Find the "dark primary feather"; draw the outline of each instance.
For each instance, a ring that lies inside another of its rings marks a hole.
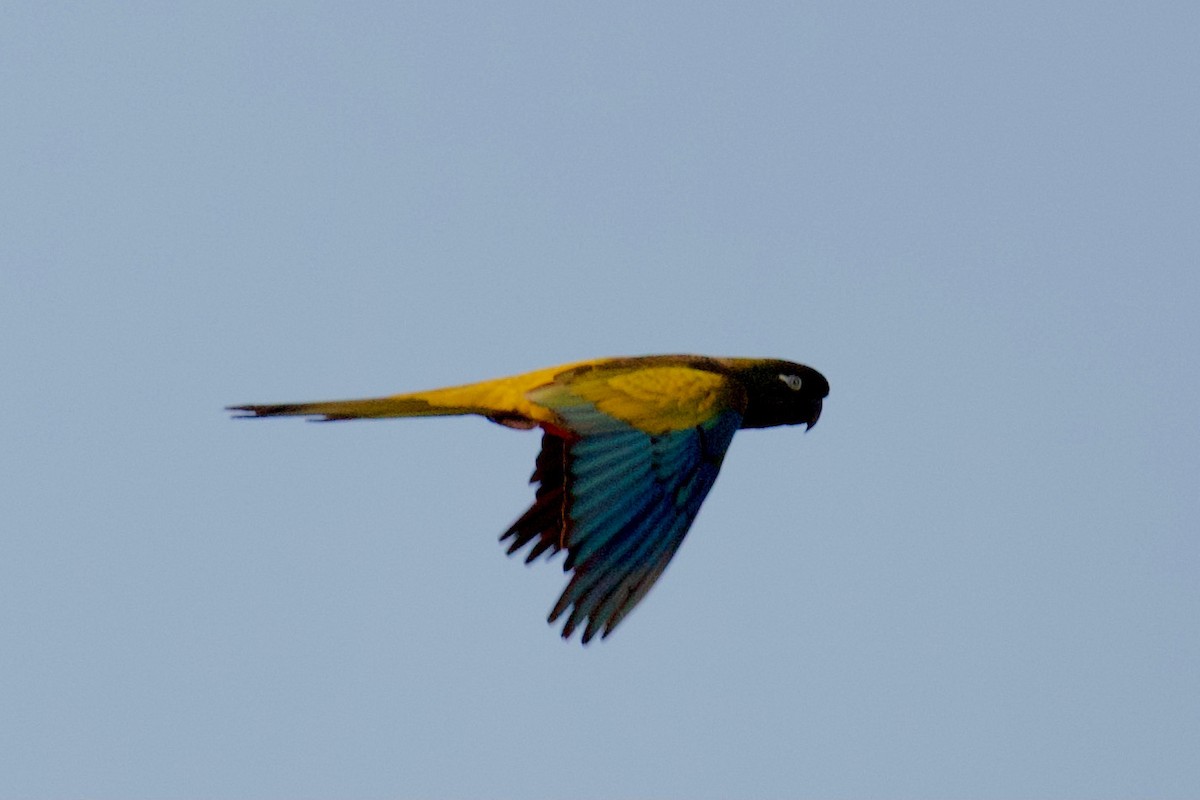
[[[568,450],[566,440],[548,432],[543,434],[542,444],[530,482],[539,484],[534,503],[527,512],[510,527],[501,537],[501,541],[513,539],[507,551],[510,556],[523,548],[534,538],[539,539],[527,555],[525,563],[530,563],[548,549],[552,556],[565,546],[568,501],[566,478],[568,467]]]

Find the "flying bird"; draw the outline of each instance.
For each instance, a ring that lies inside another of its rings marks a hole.
[[[537,483],[535,503],[500,536],[511,555],[529,546],[526,561],[567,550],[564,569],[573,574],[548,618],[551,625],[565,614],[562,635],[565,640],[582,625],[585,644],[598,633],[605,638],[653,586],[677,550],[714,482],[736,430],[817,422],[830,387],[825,377],[810,367],[783,360],[682,355],[659,355],[589,360],[462,386],[359,400],[228,407],[238,417],[305,416],[325,420],[474,414],[516,429],[542,428],[541,448],[530,483]]]

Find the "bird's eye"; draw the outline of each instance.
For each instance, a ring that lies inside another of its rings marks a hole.
[[[781,374],[778,376],[787,386],[787,387],[795,391],[799,391],[802,387],[802,380],[800,376],[795,374]]]

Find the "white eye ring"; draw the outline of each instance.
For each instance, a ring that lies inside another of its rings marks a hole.
[[[779,374],[778,376],[791,390],[799,391],[802,387],[802,380],[800,376],[795,374]]]

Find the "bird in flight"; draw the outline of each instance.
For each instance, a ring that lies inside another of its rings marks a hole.
[[[474,414],[517,429],[542,428],[542,444],[530,483],[538,483],[534,504],[501,535],[510,555],[530,545],[525,562],[567,550],[564,569],[573,574],[548,618],[551,624],[566,614],[561,636],[566,640],[582,625],[585,644],[598,633],[605,638],[654,585],[681,543],[716,478],[725,453],[737,429],[802,424],[810,428],[818,421],[829,386],[826,378],[812,368],[784,360],[683,355],[657,355],[584,361],[467,385],[369,399],[228,407],[239,417],[306,416],[325,421],[356,419]]]

